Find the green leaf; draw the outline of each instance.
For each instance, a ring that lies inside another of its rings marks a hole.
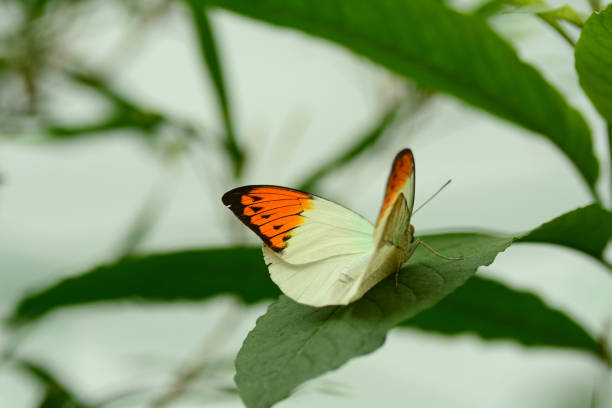
[[[589,0],[591,7],[594,11],[599,11],[601,8],[601,0]]]
[[[503,0],[487,0],[476,7],[472,12],[473,14],[478,15],[484,17],[488,17],[497,14],[505,8],[505,4]]]
[[[205,4],[213,4],[241,14],[274,24],[293,28],[333,41],[369,58],[375,62],[402,75],[412,78],[425,88],[431,88],[451,94],[472,105],[545,136],[564,152],[585,180],[596,198],[595,184],[598,176],[598,162],[593,152],[590,130],[581,115],[531,66],[521,61],[512,47],[491,29],[482,17],[459,13],[438,2],[427,0],[393,1],[317,0],[302,1],[272,0],[206,0]]]
[[[479,5],[474,11],[474,13],[483,16],[489,16],[498,13],[503,10],[511,9],[519,9],[522,11],[532,11],[537,15],[547,22],[560,20],[564,20],[581,28],[584,24],[582,17],[576,10],[569,5],[564,5],[557,8],[553,8],[546,2],[542,0],[489,0]]]
[[[399,286],[396,292],[393,275],[382,281],[358,301],[344,307],[334,306],[315,308],[299,304],[283,295],[267,309],[267,313],[258,319],[255,327],[248,335],[236,359],[236,380],[242,399],[249,408],[268,407],[287,397],[296,386],[309,379],[340,366],[351,358],[372,352],[383,344],[388,331],[401,322],[432,306],[465,282],[480,266],[490,264],[499,252],[504,251],[514,240],[508,237],[498,237],[476,234],[446,234],[426,236],[421,239],[448,256],[464,256],[463,261],[449,261],[437,257],[422,248],[417,251],[411,260],[400,272]]]
[[[219,254],[217,250],[192,251],[128,258],[111,265],[100,267],[78,276],[64,280],[39,292],[34,293],[22,300],[11,319],[15,323],[30,322],[56,309],[70,306],[91,304],[95,302],[127,300],[140,301],[170,301],[203,300],[218,294],[234,294],[249,303],[277,297],[280,292],[269,278],[259,248],[235,248]],[[526,345],[586,348],[591,342],[585,337],[579,339],[584,330],[575,322],[553,317],[563,315],[543,304],[538,307],[536,297],[488,280],[475,276],[461,288],[428,311],[414,319],[403,322],[400,327],[417,327],[424,330],[447,334],[471,332],[485,339],[512,339]],[[501,322],[499,317],[508,315],[507,305],[527,304],[526,298],[531,299],[530,309],[524,314],[522,308],[517,309],[514,317],[521,330],[508,321]],[[482,305],[481,312],[467,316],[465,298],[470,299],[472,305]],[[522,322],[529,321],[532,316],[549,316],[546,324],[535,326]],[[212,264],[226,254],[225,260],[236,261],[212,268],[202,266]],[[492,298],[506,299],[504,303],[490,302],[489,292],[497,294]],[[546,333],[576,333],[565,336],[550,336]],[[228,276],[228,280],[219,281],[218,275]]]
[[[156,301],[203,300],[218,294],[233,294],[249,303],[274,298],[280,293],[277,288],[270,280],[259,248],[231,248],[188,251],[142,256],[133,256],[61,281],[52,286],[30,294],[20,301],[11,319],[15,323],[32,321],[55,309],[75,305],[81,305],[95,302],[125,300]],[[604,262],[602,254],[612,232],[612,213],[594,204],[567,213],[519,238],[517,242],[537,242],[558,244],[584,252]],[[460,322],[464,324],[462,331],[473,332],[485,338],[491,337],[482,333],[482,324],[474,324],[458,317],[449,318],[446,326],[431,322],[430,326],[441,332],[455,332],[451,322]],[[506,287],[508,293],[516,292],[514,303],[520,303],[523,293]],[[558,346],[560,340],[554,341],[542,337],[539,341],[550,346]],[[538,338],[539,334],[523,332],[527,338]],[[517,341],[529,345],[529,341],[516,337]],[[513,337],[512,331],[498,337]],[[502,314],[507,312],[493,309],[491,313]],[[453,317],[453,307],[445,313]],[[575,323],[570,323],[577,326],[576,331],[585,331]],[[564,328],[551,329],[551,333]],[[478,276],[469,282],[477,282]],[[447,301],[452,302],[453,294]],[[473,301],[479,301],[476,295]]]
[[[575,65],[579,78],[580,84],[596,108],[608,123],[612,123],[612,5],[608,5],[601,13],[593,13],[585,24],[575,48]]]
[[[598,344],[592,336],[565,314],[547,305],[535,294],[510,288],[499,282],[476,276],[434,306],[413,318],[403,322],[400,327],[414,328],[448,335],[464,333],[472,333],[486,340],[495,340],[504,339],[516,341],[526,346],[551,346],[577,349],[596,354],[600,352]]]
[[[231,117],[229,104],[222,70],[214,34],[205,7],[196,0],[186,0],[193,17],[203,60],[208,69],[208,71],[214,85],[222,115],[222,119],[225,129],[225,149],[231,159],[234,166],[234,172],[235,176],[240,176],[244,162],[244,154],[237,143]]]
[[[61,139],[65,140],[98,134],[98,133],[128,129],[139,130],[148,136],[154,133],[164,121],[163,117],[157,113],[153,113],[130,111],[123,111],[93,123],[83,124],[72,126],[64,126],[50,123],[43,126],[43,131],[48,134],[49,139]]]
[[[592,204],[564,214],[544,224],[519,238],[518,242],[529,242],[550,243],[564,246],[581,251],[595,258],[610,267],[609,263],[603,258],[604,250],[612,237],[612,213],[597,204]]]
[[[575,9],[568,5],[564,5],[564,6],[538,13],[541,17],[548,18],[558,20],[563,20],[568,22],[578,27],[584,27],[584,22],[582,17]]]
[[[330,173],[351,162],[360,156],[380,139],[394,121],[401,106],[400,104],[387,112],[372,128],[367,131],[352,145],[342,154],[323,164],[303,181],[300,185],[299,189],[305,191],[315,191],[317,183]]]
[[[67,70],[62,73],[75,84],[93,91],[110,105],[112,110],[108,116],[94,122],[76,125],[66,126],[48,122],[42,124],[42,130],[47,133],[50,139],[71,139],[103,132],[113,131],[123,129],[129,129],[138,130],[148,136],[153,135],[162,124],[172,123],[170,119],[157,112],[150,111],[139,106],[113,87],[101,75]]]
[[[156,255],[124,258],[110,265],[98,267],[81,275],[65,279],[51,287],[30,295],[20,301],[10,320],[13,324],[26,323],[60,307],[104,301],[119,300],[173,301],[182,300],[202,300],[221,294],[234,294],[247,303],[251,303],[278,296],[279,290],[270,281],[260,248],[229,248],[223,249],[196,250]]]
[[[67,279],[22,298],[10,319],[14,323],[28,323],[53,310],[73,305],[83,305],[95,302],[127,300],[150,301],[170,301],[203,300],[219,294],[234,294],[248,303],[274,298],[280,293],[270,280],[259,248],[231,248],[190,251],[130,257]],[[480,282],[480,277],[470,279],[466,286],[443,301],[434,309],[418,317],[417,324],[423,329],[442,333],[471,332],[486,339],[509,338],[527,345],[544,345],[558,347],[588,348],[591,341],[581,334],[586,332],[578,323],[562,319],[561,314],[542,304],[538,313],[537,299],[527,300],[528,294],[490,282]],[[612,232],[612,214],[594,204],[567,213],[519,238],[518,242],[541,242],[562,245],[582,251],[601,260],[602,252]],[[516,311],[516,320],[530,322],[531,316],[548,316],[548,325],[540,325],[549,333],[575,333],[567,336],[545,336],[538,327],[527,323],[520,333],[509,323],[502,327],[489,320],[490,316],[508,316],[507,304],[530,305],[530,310],[520,314],[521,308]],[[468,319],[463,307],[462,294],[469,294],[474,304],[488,305],[489,314],[474,314]],[[489,302],[489,291],[497,293],[508,301],[500,304]],[[447,319],[441,320],[436,317],[438,308],[442,308]],[[402,323],[410,327],[414,320]],[[487,290],[471,289],[488,286]]]
[[[532,13],[551,27],[556,31],[573,47],[574,41],[565,30],[565,28],[560,24],[559,20],[565,20],[579,27],[583,26],[582,16],[571,7],[567,5],[554,9],[549,6],[544,0],[493,0],[480,5],[473,13],[486,17],[502,12],[511,11],[516,11]]]

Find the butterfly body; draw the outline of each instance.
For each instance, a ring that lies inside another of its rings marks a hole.
[[[258,235],[263,240],[263,255],[272,279],[286,295],[298,302],[311,306],[346,305],[358,299],[379,282],[398,270],[410,257],[422,242],[414,239],[414,228],[410,223],[414,201],[414,159],[410,149],[404,149],[396,155],[388,181],[383,203],[376,225],[348,209],[318,196],[284,187],[260,185],[238,187],[225,193],[222,200],[240,220]]]

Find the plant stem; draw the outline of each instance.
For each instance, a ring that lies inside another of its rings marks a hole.
[[[187,0],[186,2],[192,15],[194,24],[197,34],[197,38],[200,46],[201,56],[204,63],[215,88],[218,102],[225,131],[224,147],[229,158],[233,165],[235,179],[240,177],[245,158],[244,153],[238,144],[233,127],[230,111],[230,106],[227,94],[223,71],[218,53],[214,33],[207,12],[205,2],[194,0]]]
[[[612,374],[612,356],[610,352],[609,345],[611,330],[611,321],[609,320],[604,322],[603,333],[599,340],[600,350],[600,356],[604,364],[603,370],[599,379],[599,382],[594,385],[591,400],[591,408],[602,408],[607,407],[611,397],[609,385]]]

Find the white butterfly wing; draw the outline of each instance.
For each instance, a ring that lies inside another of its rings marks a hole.
[[[265,244],[263,248],[264,259],[268,267],[271,278],[287,296],[300,303],[312,306],[319,307],[330,305],[346,305],[361,297],[363,293],[359,294],[359,288],[368,268],[373,252],[358,253],[339,255],[310,263],[300,264],[293,264],[286,262]]]

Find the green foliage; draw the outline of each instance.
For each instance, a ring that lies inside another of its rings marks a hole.
[[[603,252],[612,237],[612,213],[596,203],[591,205],[566,213],[544,224],[520,238],[518,242],[531,242],[550,243],[561,245],[581,251],[595,258],[610,268],[609,264],[603,257]]]
[[[68,126],[47,122],[44,126],[45,131],[51,139],[65,139],[78,138],[106,131],[111,131],[125,129],[138,130],[149,136],[168,120],[162,114],[144,109],[133,102],[109,85],[105,79],[98,75],[74,71],[63,72],[69,80],[94,92],[108,103],[113,108],[109,115],[95,122]]]
[[[279,292],[275,285],[270,284],[265,265],[259,248],[223,248],[197,251],[188,251],[139,257],[135,256],[122,259],[113,264],[98,267],[81,275],[65,279],[49,288],[26,297],[20,302],[10,320],[17,325],[35,319],[56,308],[71,305],[113,300],[144,299],[151,301],[203,300],[223,293],[232,293],[247,303],[253,303],[262,299],[276,297]]]
[[[259,248],[232,248],[228,249],[209,249],[129,257],[66,279],[22,298],[10,319],[15,325],[31,322],[56,309],[71,306],[122,300],[155,302],[204,300],[217,295],[231,294],[248,303],[276,298],[280,292],[270,280]],[[423,314],[401,323],[400,327],[411,327],[446,334],[471,332],[485,339],[512,339],[522,344],[555,347],[569,347],[597,352],[594,340],[581,326],[560,312],[549,307],[535,295],[507,287],[500,283],[474,276],[463,287]],[[610,213],[597,205],[591,205],[565,214],[518,238],[517,242],[542,242],[567,246],[600,259],[602,250],[612,230],[606,227],[610,221]]]
[[[600,352],[598,344],[593,337],[564,313],[548,306],[535,294],[510,288],[496,281],[475,276],[436,305],[411,319],[404,321],[400,327],[410,327],[432,332],[449,335],[465,333],[471,333],[485,340],[511,340],[527,346],[551,346],[576,349],[596,354]]]
[[[337,0],[292,1],[278,0],[206,0],[205,4],[213,4],[270,23],[293,28],[336,42],[400,74],[413,79],[423,86],[451,94],[472,105],[545,136],[563,151],[576,167],[596,197],[595,185],[598,175],[598,163],[593,151],[589,128],[580,114],[568,105],[564,98],[531,66],[521,61],[514,50],[479,17],[459,13],[438,2],[423,0],[374,2],[369,1]]]
[[[334,306],[315,308],[299,304],[283,295],[269,307],[265,315],[259,318],[254,329],[248,335],[236,359],[236,380],[242,399],[249,408],[267,407],[287,397],[296,386],[309,379],[340,366],[351,358],[372,352],[383,344],[387,332],[397,324],[432,306],[467,280],[479,266],[491,264],[498,253],[506,249],[513,242],[511,237],[497,237],[474,234],[442,234],[422,237],[424,241],[449,256],[464,256],[463,261],[450,261],[441,259],[421,248],[400,272],[399,285],[396,291],[393,275],[382,281],[359,300],[347,306]]]
[[[442,260],[421,248],[399,273],[399,288],[391,275],[356,302],[344,307],[311,308],[284,297],[270,279],[259,248],[215,248],[125,257],[62,280],[23,297],[7,321],[14,325],[32,324],[51,311],[70,306],[89,305],[98,302],[141,301],[151,302],[202,301],[220,295],[233,295],[248,305],[262,300],[277,299],[258,320],[236,358],[238,392],[248,407],[267,407],[287,397],[299,384],[380,347],[388,331],[395,327],[448,335],[471,333],[485,340],[511,340],[526,346],[558,347],[589,353],[612,366],[607,345],[561,311],[546,304],[537,295],[473,275],[479,266],[488,265],[512,243],[547,243],[571,248],[594,258],[612,270],[603,253],[612,236],[612,213],[598,202],[564,214],[527,233],[512,237],[465,233],[443,234],[420,237],[444,254],[465,257],[462,261]],[[582,29],[582,17],[567,5],[553,9],[543,0],[486,0],[471,16],[456,11],[445,1],[289,0],[186,0],[180,3],[162,1],[146,3],[130,2],[129,8],[149,10],[142,22],[167,10],[173,3],[187,11],[198,40],[200,56],[214,87],[224,129],[218,149],[229,161],[237,180],[246,158],[236,136],[228,89],[210,15],[213,6],[335,42],[422,86],[422,103],[440,91],[546,137],[560,149],[580,173],[596,201],[600,201],[595,187],[600,166],[593,152],[590,130],[583,118],[539,72],[519,59],[512,46],[491,29],[484,18],[505,10],[528,11],[557,31],[573,47],[573,40],[565,31],[562,20]],[[7,88],[14,73],[23,83],[20,98],[2,97],[0,101],[20,101],[7,110],[0,104],[0,128],[5,130],[3,121],[20,115],[35,122],[48,140],[70,140],[104,132],[130,130],[153,142],[172,134],[182,146],[197,140],[197,127],[160,111],[148,109],[113,85],[106,73],[87,68],[77,60],[57,63],[64,45],[60,41],[73,20],[74,6],[86,1],[55,0],[7,2],[22,8],[23,21],[16,23],[14,32],[0,34],[0,88]],[[608,124],[609,143],[612,147],[612,5],[587,19],[575,49],[575,62],[581,86]],[[76,88],[88,90],[108,104],[107,114],[87,123],[62,123],[47,115],[44,79],[58,74]],[[362,130],[355,142],[319,166],[302,184],[304,190],[314,189],[321,180],[348,163],[364,157],[378,141],[393,134],[388,130],[404,112],[405,102],[390,107],[373,127]],[[45,387],[40,407],[91,408],[38,363],[14,361]],[[146,204],[119,248],[128,253],[150,230],[164,202],[155,194]],[[600,8],[599,1],[590,0],[594,11]],[[176,395],[187,389],[187,379]]]
[[[575,62],[576,70],[579,76],[580,84],[596,108],[608,123],[612,123],[612,71],[611,67],[612,63],[612,4],[599,13],[592,14],[585,24],[575,49]]]
[[[594,204],[563,215],[518,238],[503,238],[480,235],[456,235],[448,234],[422,237],[425,241],[451,256],[461,255],[466,259],[455,262],[443,261],[428,252],[419,251],[401,271],[399,292],[394,293],[393,276],[382,282],[360,300],[346,307],[313,308],[298,304],[283,296],[270,307],[247,338],[236,360],[237,371],[236,380],[242,397],[248,407],[267,407],[288,396],[295,387],[304,381],[340,366],[350,358],[369,353],[382,345],[387,331],[397,324],[447,334],[472,332],[485,339],[511,339],[526,345],[552,345],[583,350],[607,358],[591,335],[564,314],[545,305],[537,296],[508,288],[501,284],[484,279],[473,279],[432,308],[417,316],[419,312],[431,307],[459,286],[474,273],[478,266],[490,264],[497,254],[513,242],[549,242],[574,248],[602,260],[602,252],[612,233],[611,213]],[[271,390],[261,394],[261,389]]]
[[[474,13],[483,16],[488,16],[496,14],[502,11],[510,11],[517,9],[523,12],[532,12],[539,18],[560,34],[570,45],[574,46],[574,41],[567,33],[559,21],[563,20],[580,27],[584,24],[582,18],[579,13],[570,6],[566,5],[556,8],[552,8],[543,0],[491,0],[483,3],[477,7]]]
[[[538,14],[546,19],[559,20],[563,20],[568,22],[576,26],[581,27],[584,25],[584,21],[578,12],[571,7],[567,5],[561,7],[549,10],[540,13]]]

